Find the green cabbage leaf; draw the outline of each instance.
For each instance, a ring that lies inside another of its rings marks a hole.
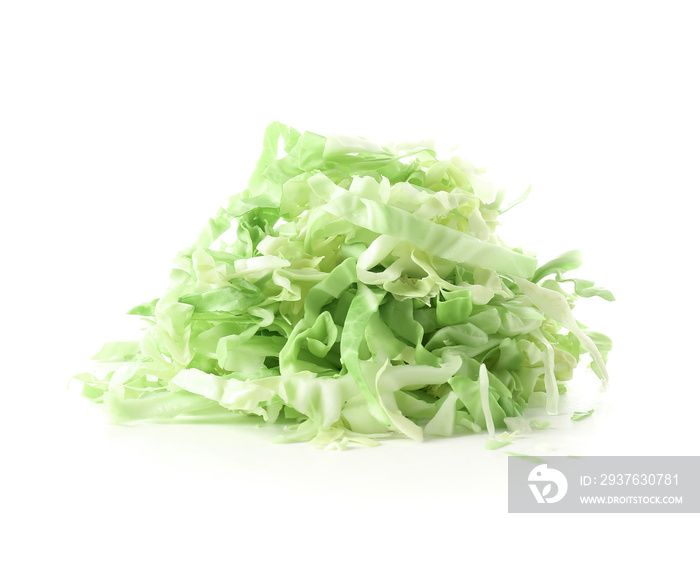
[[[493,439],[496,430],[516,425],[526,407],[545,403],[547,413],[558,414],[559,398],[582,356],[589,353],[595,373],[607,384],[606,359],[612,345],[609,338],[578,323],[571,310],[577,298],[596,296],[612,301],[612,293],[587,281],[565,275],[581,265],[581,254],[574,250],[540,266],[533,254],[507,245],[497,236],[498,217],[527,196],[504,208],[502,193],[483,177],[483,171],[460,157],[441,159],[429,144],[380,146],[358,137],[325,137],[273,122],[264,133],[263,152],[244,192],[235,195],[208,221],[194,243],[177,256],[167,289],[160,298],[138,305],[128,313],[143,317],[146,325],[140,340],[107,343],[95,357],[108,372],[76,375],[87,398],[102,403],[114,421],[219,422],[243,414],[286,426],[279,442],[309,441],[319,447],[343,448],[352,443],[370,445],[394,435],[415,440],[487,431]]]

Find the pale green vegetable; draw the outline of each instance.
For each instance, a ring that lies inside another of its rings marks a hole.
[[[580,421],[586,418],[591,416],[595,411],[594,409],[590,409],[590,410],[584,412],[580,412],[578,411],[574,412],[571,418],[572,421]]]
[[[485,447],[490,450],[495,450],[509,445],[513,442],[500,440],[490,439],[485,442]]]
[[[506,245],[497,237],[498,216],[525,198],[503,208],[503,193],[481,176],[483,172],[458,156],[442,161],[430,145],[380,146],[360,138],[325,137],[274,123],[265,132],[262,155],[245,191],[231,198],[206,225],[193,245],[178,255],[168,288],[159,299],[136,306],[130,313],[144,317],[148,325],[140,341],[108,343],[94,358],[112,368],[102,379],[90,374],[78,375],[85,397],[103,403],[112,417],[120,421],[222,421],[234,415],[255,415],[267,422],[288,424],[282,441],[309,441],[316,446],[342,448],[350,443],[373,444],[380,438],[398,434],[415,440],[487,430],[494,443],[497,428],[530,429],[522,417],[524,407],[545,403],[548,414],[557,414],[559,397],[583,353],[592,355],[594,372],[607,383],[606,360],[611,340],[578,324],[570,309],[578,296],[613,299],[611,293],[587,281],[563,276],[581,264],[580,253],[571,251],[540,267],[533,255]]]
[[[537,430],[543,430],[547,429],[550,425],[550,421],[543,421],[539,419],[532,419],[529,423],[532,429]]]

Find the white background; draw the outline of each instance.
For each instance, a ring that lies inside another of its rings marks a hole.
[[[698,515],[507,515],[505,450],[547,454],[698,454],[697,290],[699,113],[697,16],[692,2],[254,2],[52,2],[12,1],[0,4],[0,231],[2,235],[1,409],[0,562],[5,569],[118,569],[238,567],[265,569],[478,567],[531,569],[645,564],[645,568],[688,568],[679,562],[695,556]],[[256,159],[265,125],[279,119],[301,130],[362,135],[380,142],[433,138],[487,168],[513,199],[532,183],[531,198],[503,217],[505,241],[538,252],[543,261],[573,247],[585,253],[579,274],[615,291],[617,303],[582,299],[578,318],[614,337],[610,392],[598,395],[596,378],[582,370],[566,411],[594,404],[598,413],[581,423],[555,418],[558,429],[492,453],[478,436],[414,444],[403,440],[342,453],[270,444],[271,432],[250,425],[121,427],[106,425],[100,410],[66,389],[66,380],[105,342],[125,332],[125,310],[158,295],[166,283],[171,260],[230,193],[243,189]]]

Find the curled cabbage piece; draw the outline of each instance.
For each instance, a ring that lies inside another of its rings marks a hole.
[[[533,254],[506,245],[497,235],[498,217],[525,198],[503,208],[503,193],[483,177],[483,171],[460,157],[440,159],[430,144],[381,146],[357,137],[325,137],[273,122],[264,133],[263,152],[244,192],[235,195],[208,221],[194,243],[176,257],[169,286],[160,298],[139,305],[128,312],[142,317],[147,324],[141,340],[107,343],[94,358],[110,370],[104,376],[80,373],[84,397],[103,404],[114,421],[186,421],[219,422],[242,414],[285,425],[282,442],[308,441],[319,447],[344,448],[351,444],[374,445],[381,437],[398,436],[416,440],[486,431],[493,439],[496,430],[520,425],[525,407],[544,403],[549,414],[557,414],[559,399],[583,354],[591,355],[593,369],[606,385],[610,339],[577,323],[571,309],[580,296],[613,300],[612,293],[585,280],[565,276],[581,264],[580,252],[572,251],[540,266]]]

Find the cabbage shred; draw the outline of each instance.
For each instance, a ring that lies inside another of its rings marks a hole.
[[[594,372],[607,384],[606,360],[611,340],[578,324],[571,311],[578,296],[613,299],[612,294],[588,281],[563,276],[580,265],[580,254],[573,250],[540,267],[532,254],[506,246],[495,233],[504,196],[469,161],[456,157],[441,161],[430,144],[379,146],[361,138],[325,137],[273,122],[265,131],[263,151],[246,191],[231,198],[206,225],[193,245],[177,255],[168,288],[160,298],[132,309],[148,323],[140,342],[108,342],[94,359],[111,365],[107,375],[79,374],[85,396],[104,405],[114,421],[218,421],[240,413],[287,425],[281,441],[309,441],[315,446],[344,448],[351,442],[372,445],[381,437],[401,435],[415,440],[505,428],[507,419],[521,416],[525,407],[545,404],[550,415],[558,412],[558,400],[582,355],[589,352]]]

